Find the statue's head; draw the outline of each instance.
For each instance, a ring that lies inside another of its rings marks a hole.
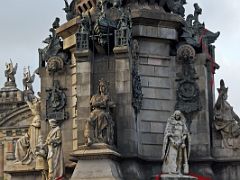
[[[53,119],[49,119],[49,124],[51,128],[53,128],[57,126],[57,120],[52,118]]]
[[[202,10],[198,4],[199,3],[195,3],[194,5],[195,11],[197,14],[202,14]]]
[[[44,140],[43,141],[43,136],[41,135],[39,135],[38,140],[38,144],[43,144]]]
[[[35,95],[32,99],[33,104],[34,103],[37,103],[39,101],[37,97]]]
[[[27,69],[30,67],[26,68],[25,66],[24,68],[24,72],[23,76],[24,74],[24,79],[26,79],[30,78],[30,73],[29,69]]]
[[[6,66],[6,70],[10,70],[11,68],[11,63],[6,63],[5,66]]]
[[[99,79],[99,84],[98,88],[100,95],[101,93],[105,94],[107,92],[107,88],[106,83],[102,78],[100,81]]]
[[[182,115],[181,111],[177,110],[174,112],[174,118],[178,121],[180,121],[182,119]]]
[[[220,96],[221,94],[224,100],[227,100],[228,96],[228,88],[226,87],[225,86],[224,80],[222,78],[220,81],[220,88],[217,89]]]

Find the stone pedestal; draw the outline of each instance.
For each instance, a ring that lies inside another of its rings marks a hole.
[[[33,180],[42,180],[42,170],[37,170],[35,167],[35,165],[29,165],[13,164],[14,165],[9,165],[4,168],[4,172],[11,175],[11,180],[28,180],[32,179]],[[33,162],[32,164],[34,164]]]
[[[163,174],[165,175],[161,175],[161,180],[197,180],[197,178],[192,176],[182,175],[175,175]]]
[[[93,179],[102,180],[122,180],[122,174],[117,160],[120,158],[120,154],[119,154],[109,146],[102,144],[96,144],[98,145],[93,145],[90,147],[85,146],[81,146],[77,152],[74,152],[73,156],[78,159],[78,162],[71,178],[71,180],[95,180]]]
[[[4,86],[5,84],[5,88],[14,89],[16,89],[16,83],[14,82],[5,82]]]
[[[20,163],[15,163],[12,161],[4,166],[4,173],[8,174],[11,176],[11,180],[43,180],[47,173],[46,173],[48,168],[47,166],[47,162],[41,156],[37,156],[37,158],[27,165],[24,165]]]

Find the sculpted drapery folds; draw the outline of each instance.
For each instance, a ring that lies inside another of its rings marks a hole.
[[[222,138],[223,138],[222,145],[223,147],[230,148],[238,148],[240,147],[238,138],[240,134],[240,128],[239,124],[240,120],[238,116],[234,111],[232,106],[227,102],[228,94],[228,88],[225,87],[225,83],[222,79],[220,82],[220,88],[218,88],[218,91],[219,95],[216,103],[214,109],[214,124],[216,129],[221,132]]]
[[[34,128],[30,126],[30,127],[27,133],[19,139],[17,141],[15,147],[15,156],[16,160],[15,164],[21,164],[26,165],[31,163],[33,159],[33,154],[30,147],[30,135],[29,135],[31,132],[31,128]]]
[[[165,174],[187,174],[189,173],[189,169],[188,160],[190,152],[190,136],[185,121],[186,121],[184,116],[183,115],[180,111],[176,110],[172,116],[168,119],[167,124],[164,135],[163,152],[162,156],[163,160],[162,173]]]
[[[110,113],[110,108],[115,106],[113,102],[111,101],[110,97],[107,92],[107,88],[106,83],[102,80],[100,80],[99,83],[98,90],[98,94],[95,95],[91,97],[90,103],[92,110],[91,114],[90,112],[90,117],[86,122],[84,135],[87,141],[86,140],[86,145],[90,145],[93,143],[105,143],[113,146],[114,132],[113,128],[114,124],[111,114]]]
[[[36,145],[37,147],[38,142],[38,138],[40,134],[41,123],[40,110],[40,103],[41,105],[40,98],[39,100],[36,96],[32,101],[33,102],[29,101],[26,97],[26,101],[30,108],[32,112],[33,118],[32,122],[29,128],[27,133],[16,142],[15,155],[16,159],[16,163],[25,164],[30,164],[35,157]]]
[[[50,119],[49,122],[51,129],[46,139],[46,143],[48,151],[47,159],[48,165],[48,180],[59,180],[63,179],[64,173],[64,165],[62,147],[62,136],[60,127],[57,125],[57,121],[54,119]]]

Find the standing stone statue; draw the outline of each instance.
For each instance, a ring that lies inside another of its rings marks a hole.
[[[240,147],[238,138],[240,134],[240,126],[239,124],[240,120],[238,116],[234,111],[232,106],[227,102],[228,94],[228,88],[225,87],[225,83],[222,79],[220,82],[220,88],[218,88],[218,91],[219,95],[214,108],[214,124],[216,129],[221,132],[222,138],[223,138],[222,145],[223,147],[228,148],[238,148]]]
[[[15,76],[17,69],[18,64],[16,62],[16,64],[14,67],[12,62],[10,59],[10,63],[6,63],[5,77],[7,78],[7,83],[11,83],[15,84]]]
[[[175,174],[179,175],[183,174],[187,174],[189,173],[189,169],[188,160],[190,152],[190,137],[189,132],[186,125],[186,120],[182,113],[178,110],[176,110],[172,116],[168,119],[167,124],[164,135],[163,150],[163,160],[162,173],[165,174]]]
[[[57,124],[57,123],[56,119],[49,119],[49,124],[51,128],[51,129],[46,139],[46,143],[48,151],[47,159],[48,165],[48,180],[54,180],[58,179],[59,180],[63,179],[64,175],[64,164],[62,148],[62,136],[60,127]]]
[[[26,91],[30,91],[34,93],[33,89],[32,84],[34,81],[35,77],[35,73],[34,71],[33,75],[31,75],[29,67],[28,68],[24,68],[23,79],[24,90]]]
[[[26,101],[31,111],[33,116],[33,120],[32,121],[31,126],[34,127],[31,131],[30,138],[30,145],[33,152],[35,153],[36,146],[38,143],[38,139],[40,134],[41,122],[41,115],[40,117],[41,111],[41,102],[39,98],[35,97],[32,101],[32,102],[26,99]]]
[[[98,94],[95,95],[91,97],[90,103],[92,110],[89,120],[87,120],[85,127],[84,135],[86,139],[87,140],[86,145],[90,145],[93,143],[105,143],[111,145],[113,145],[114,136],[114,132],[113,128],[114,124],[112,117],[110,113],[110,108],[115,106],[113,102],[111,101],[110,97],[107,92],[107,87],[106,83],[102,80],[100,80],[99,83],[98,90]]]
[[[24,136],[17,140],[15,150],[16,163],[19,163],[24,165],[29,164],[31,163],[34,158],[35,160],[35,155],[36,147],[38,143],[38,140],[40,132],[41,125],[40,108],[40,103],[41,105],[40,98],[39,100],[36,96],[32,101],[33,102],[29,101],[26,97],[26,101],[29,106],[30,110],[32,111],[33,119],[28,131]]]

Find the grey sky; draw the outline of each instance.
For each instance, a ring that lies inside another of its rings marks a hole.
[[[22,89],[22,79],[23,67],[29,65],[33,72],[38,66],[38,48],[43,47],[42,40],[46,38],[49,34],[49,29],[56,16],[61,18],[61,23],[65,22],[65,14],[62,9],[64,6],[64,0],[8,0],[1,2],[0,10],[0,61],[0,87],[2,87],[5,80],[4,74],[5,64],[10,58],[19,64],[17,80],[19,89]],[[222,67],[216,73],[216,87],[219,87],[219,81],[221,78],[225,79],[225,83],[229,88],[229,101],[237,112],[240,114],[240,96],[239,92],[240,88],[240,75],[237,74],[240,70],[240,53],[238,52],[240,39],[240,24],[238,23],[240,19],[239,8],[240,10],[240,4],[239,0],[231,0],[231,2],[224,0],[187,0],[188,4],[186,6],[186,15],[194,12],[193,3],[198,2],[203,11],[203,13],[200,20],[205,22],[206,27],[214,32],[218,31],[222,32],[219,38],[215,43],[216,47],[216,61]],[[39,87],[38,82],[36,82],[35,86]]]

